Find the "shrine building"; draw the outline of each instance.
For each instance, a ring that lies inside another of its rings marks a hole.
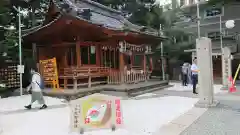
[[[110,8],[89,0],[51,0],[49,4],[49,8],[42,26],[37,28],[34,28],[23,36],[24,43],[24,47],[32,47],[34,56],[39,66],[40,73],[43,75],[46,85],[51,85],[53,80],[57,81],[57,87],[78,89],[82,87],[92,87],[96,85],[107,84],[111,84],[136,83],[148,80],[154,67],[152,57],[153,51],[161,41],[167,39],[156,30],[133,24],[126,19],[121,12]],[[56,66],[54,69],[49,68],[38,62],[54,58]],[[53,73],[50,73],[52,69],[57,71]]]

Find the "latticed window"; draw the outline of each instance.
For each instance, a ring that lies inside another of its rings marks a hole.
[[[69,66],[76,66],[76,48],[74,47],[72,47],[68,49],[67,57],[67,61]]]
[[[96,64],[96,50],[95,46],[81,46],[81,50],[80,48],[81,54],[81,60],[82,64]]]

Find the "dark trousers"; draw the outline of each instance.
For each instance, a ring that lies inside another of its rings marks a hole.
[[[188,78],[187,74],[182,74],[182,85],[186,86],[187,84],[187,78]]]
[[[196,93],[196,86],[198,82],[198,75],[194,74],[193,73],[192,77],[193,91],[193,93]]]

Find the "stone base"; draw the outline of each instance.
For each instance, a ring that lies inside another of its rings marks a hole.
[[[214,100],[212,104],[210,104],[204,101],[198,101],[195,105],[195,107],[202,108],[210,108],[215,107],[220,103],[218,101]]]
[[[229,89],[228,86],[222,86],[220,90],[228,90]]]

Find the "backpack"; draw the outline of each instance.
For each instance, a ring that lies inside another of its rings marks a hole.
[[[35,73],[38,74],[40,77],[40,84],[37,82],[36,82],[39,86],[41,90],[43,90],[45,86],[43,78],[39,73]]]
[[[182,68],[182,73],[184,74],[188,74],[188,67],[184,66]]]

